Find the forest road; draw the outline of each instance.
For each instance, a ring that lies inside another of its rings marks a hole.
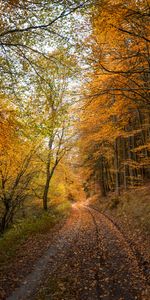
[[[41,300],[45,299],[54,300],[95,300],[99,299],[106,300],[145,300],[150,299],[146,293],[145,281],[132,250],[122,234],[116,226],[107,217],[91,208],[82,205],[78,205],[73,207],[71,215],[66,223],[58,234],[58,238],[53,246],[52,245],[36,264],[34,271],[30,273],[22,285],[12,293],[6,300],[21,300],[30,299]]]

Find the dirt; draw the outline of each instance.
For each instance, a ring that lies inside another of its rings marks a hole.
[[[32,235],[24,242],[20,245],[20,248],[18,248],[16,253],[14,257],[9,259],[6,263],[1,266],[0,271],[0,299],[6,299],[8,295],[10,295],[14,290],[16,288],[20,286],[22,282],[26,280],[27,275],[33,271],[37,262],[43,255],[47,250],[54,242],[57,237],[59,231],[62,227],[64,223],[64,220],[54,226],[54,228],[50,229],[47,233],[43,234],[38,233],[34,235]]]
[[[150,295],[148,289],[146,279],[130,246],[118,228],[107,217],[92,209],[81,205],[73,208],[71,216],[59,232],[53,241],[42,255],[40,259],[38,258],[27,277],[22,282],[19,288],[14,290],[9,297],[2,298],[9,300],[22,300],[28,299],[40,300],[44,299],[55,300],[95,300],[99,299],[108,300],[148,300]]]

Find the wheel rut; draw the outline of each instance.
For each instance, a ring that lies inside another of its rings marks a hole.
[[[53,263],[55,261],[56,257],[61,258],[61,253],[67,251],[74,238],[75,239],[80,227],[81,217],[80,211],[76,210],[75,215],[71,220],[69,217],[69,219],[64,226],[60,231],[56,240],[54,244],[48,248],[48,249],[43,255],[40,260],[39,259],[35,265],[34,270],[30,273],[29,274],[19,287],[15,289],[13,293],[8,297],[7,296],[6,300],[22,300],[31,299],[36,293],[39,288],[40,285],[44,282],[46,277],[55,272],[56,267],[61,264],[62,263],[61,259],[57,259],[57,266]]]
[[[132,249],[126,240],[123,234],[115,224],[107,216],[92,208],[85,207],[89,212],[92,217],[98,233],[98,239],[101,240],[101,245],[99,249],[101,256],[101,260],[103,263],[102,272],[98,272],[101,274],[97,277],[99,280],[99,285],[102,285],[104,290],[107,291],[107,298],[99,296],[99,299],[141,299],[149,299],[146,290],[145,277],[144,279],[143,273],[139,265],[136,257]]]
[[[34,271],[28,277],[25,284],[24,284],[10,296],[6,300],[24,300],[28,299],[37,300],[89,300],[148,300],[149,298],[146,292],[146,288],[144,279],[136,258],[130,246],[119,229],[109,218],[92,208],[80,205],[75,209],[76,213],[70,217],[70,219],[60,232],[59,237],[56,244],[49,249],[37,264]]]

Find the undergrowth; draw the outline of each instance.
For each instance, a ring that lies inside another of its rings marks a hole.
[[[132,189],[125,192],[123,192],[118,196],[112,193],[106,198],[101,198],[97,196],[94,197],[96,198],[91,199],[91,204],[95,206],[101,211],[109,214],[116,217],[117,218],[124,218],[127,222],[130,221],[134,227],[138,229],[142,232],[147,235],[150,233],[150,188],[149,184],[139,188]]]
[[[19,219],[17,220],[15,224],[0,237],[0,263],[3,265],[11,259],[16,255],[17,251],[21,246],[29,237],[33,235],[44,234],[46,233],[53,228],[55,224],[56,224],[62,220],[69,215],[70,209],[70,203],[66,201],[66,202],[61,204],[57,206],[53,206],[46,212],[41,211],[43,210],[39,210],[38,214],[33,215],[25,218]]]

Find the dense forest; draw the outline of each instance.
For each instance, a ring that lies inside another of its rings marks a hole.
[[[119,300],[148,300],[150,293],[148,286],[150,279],[149,263],[150,233],[150,53],[150,5],[149,0],[5,0],[0,0],[0,154],[0,299],[5,300],[42,300],[46,299],[61,300],[100,299]]]
[[[93,193],[100,193],[104,197],[110,192],[120,193],[135,186],[140,186],[150,179],[150,111],[149,107],[150,71],[150,36],[149,27],[150,7],[148,1],[115,1],[111,0],[99,1],[34,1],[12,0],[1,1],[0,66],[1,70],[0,139],[0,154],[1,158],[0,173],[0,208],[1,216],[0,227],[1,233],[12,223],[19,210],[24,214],[29,203],[40,203],[45,211],[52,202],[78,201],[85,191],[87,196]]]
[[[149,168],[150,133],[149,86],[149,48],[150,44],[149,19],[150,8],[147,1],[104,1],[103,5],[98,5],[92,17],[92,33],[90,43],[92,49],[91,54],[88,58],[93,69],[85,95],[84,104],[84,108],[81,112],[81,150],[89,171],[90,180],[99,182],[103,197],[110,191],[115,190],[118,195],[122,189],[141,184],[150,177]]]
[[[73,130],[76,117],[73,111],[73,106],[77,100],[76,91],[72,91],[73,85],[78,86],[76,78],[78,76],[80,67],[79,59],[76,55],[75,44],[82,37],[77,38],[77,31],[83,26],[84,20],[80,11],[84,5],[76,1],[72,3],[69,1],[1,1],[1,25],[0,44],[1,62],[0,66],[1,70],[1,103],[0,120],[1,124],[0,139],[0,154],[1,158],[0,175],[0,193],[1,201],[0,206],[1,216],[0,227],[2,232],[12,223],[15,216],[19,210],[25,211],[24,207],[33,202],[43,204],[44,210],[47,210],[50,199],[62,202],[71,198],[75,198],[77,193],[74,186],[82,192],[81,184],[74,173],[71,169],[73,153],[71,151],[76,141]],[[80,19],[77,25],[76,17]],[[67,28],[70,23],[71,29]]]

